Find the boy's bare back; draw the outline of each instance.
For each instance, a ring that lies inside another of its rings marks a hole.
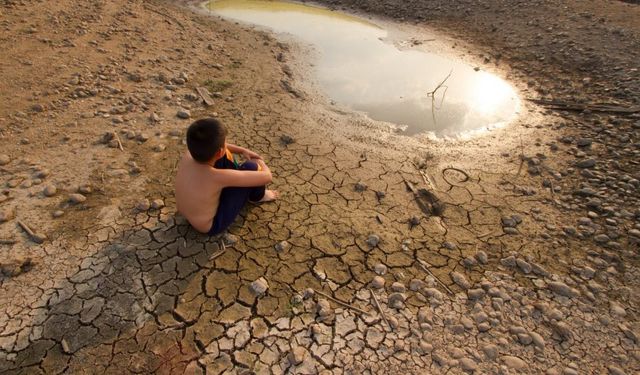
[[[216,170],[211,166],[197,162],[186,152],[181,159],[178,165],[178,171],[175,182],[176,202],[178,212],[185,216],[191,225],[197,230],[203,233],[208,232],[212,225],[212,222],[218,207],[220,195],[222,188],[215,183],[215,176]]]

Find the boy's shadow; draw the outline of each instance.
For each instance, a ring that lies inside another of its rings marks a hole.
[[[117,238],[108,240],[101,249],[81,262],[79,270],[52,289],[46,290],[40,304],[34,310],[32,325],[24,329],[22,336],[27,340],[23,348],[17,348],[16,353],[0,357],[0,373],[21,373],[36,370],[48,372],[73,371],[69,366],[80,357],[92,361],[87,366],[98,366],[97,352],[111,351],[111,360],[103,359],[110,364],[118,343],[134,337],[130,354],[137,353],[137,372],[149,372],[157,370],[159,364],[163,363],[163,356],[197,357],[196,349],[191,354],[175,345],[188,323],[174,311],[188,285],[201,282],[193,278],[210,267],[211,258],[221,253],[218,238],[204,236],[196,232],[180,217],[169,216],[163,222],[154,217]],[[173,347],[161,347],[154,352],[135,337],[141,328],[153,325],[153,332],[165,332],[172,337]],[[125,369],[128,364],[121,362],[120,367]],[[213,299],[209,304],[219,303]]]

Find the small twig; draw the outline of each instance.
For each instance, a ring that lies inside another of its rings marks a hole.
[[[114,132],[115,138],[119,149],[124,152],[123,144],[122,143],[117,133]]]
[[[453,70],[452,68],[449,73],[436,87],[433,91],[427,93],[427,97],[430,97],[432,102],[432,106],[431,108],[433,121],[436,122],[435,113],[436,106],[435,99],[435,95],[436,93],[443,85],[448,79],[451,75]],[[447,86],[443,86],[445,87],[445,91],[442,97],[441,103],[437,108],[441,107],[448,88]]]
[[[480,235],[478,236],[477,237],[481,239],[482,238],[486,237],[494,233],[494,230],[492,230],[488,232]]]
[[[20,220],[17,221],[17,222],[20,227],[30,236],[32,237],[36,235],[35,234],[31,228],[25,223]]]
[[[17,240],[9,238],[0,238],[0,244],[13,244],[17,243]]]
[[[316,293],[326,298],[331,300],[336,303],[344,307],[348,308],[366,315],[370,313],[368,312],[363,310],[348,303],[335,298],[321,291],[317,290],[315,290]]]
[[[387,326],[391,329],[393,329],[392,328],[387,319],[385,314],[384,313],[378,300],[373,291],[369,288],[368,289],[374,302],[375,307],[376,307],[380,314],[383,320]]]
[[[442,286],[449,294],[454,295],[454,294],[437,276],[430,271],[428,267],[428,263],[420,259],[418,259],[418,264]]]

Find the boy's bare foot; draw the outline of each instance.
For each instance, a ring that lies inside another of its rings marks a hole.
[[[279,192],[275,190],[266,190],[263,197],[259,202],[268,202],[276,200],[279,196]]]

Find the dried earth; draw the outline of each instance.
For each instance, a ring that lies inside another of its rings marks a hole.
[[[631,374],[640,372],[638,244],[640,240],[640,120],[637,114],[550,111],[525,102],[519,121],[472,140],[442,141],[399,136],[393,129],[331,105],[312,88],[309,62],[299,52],[305,48],[260,31],[215,18],[175,2],[127,0],[57,1],[6,0],[0,4],[0,72],[0,185],[0,373],[238,373],[309,374],[464,373]],[[452,42],[449,52],[511,79],[524,97],[556,98],[580,102],[613,102],[625,108],[640,104],[640,6],[621,2],[571,1],[472,1],[344,1],[325,1],[330,7],[358,5],[354,10],[430,28]],[[232,141],[262,153],[275,174],[274,186],[283,193],[279,202],[251,207],[221,239],[199,235],[176,213],[172,190],[176,161],[184,149],[183,132],[193,118],[215,114],[231,127]],[[424,216],[404,181],[429,189],[444,202],[443,216]],[[204,106],[196,90],[204,86],[214,95],[214,106]]]

